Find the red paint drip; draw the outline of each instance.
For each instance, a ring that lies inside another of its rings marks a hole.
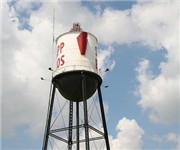
[[[81,32],[77,38],[78,45],[80,50],[81,55],[85,55],[86,51],[87,41],[87,32]]]

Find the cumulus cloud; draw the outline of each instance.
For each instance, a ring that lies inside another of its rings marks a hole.
[[[134,119],[130,120],[124,117],[120,120],[119,121],[116,128],[118,133],[116,138],[110,140],[111,142],[111,146],[112,150],[122,149],[125,150],[129,150],[138,149],[136,150],[142,149],[142,143],[143,145],[142,138],[144,134],[144,132],[143,130]]]
[[[169,143],[173,143],[175,145],[173,149],[179,150],[180,146],[180,135],[177,135],[179,134],[172,132],[170,132],[162,136],[156,135],[153,136],[152,140],[159,143],[163,143],[164,142]]]
[[[142,35],[143,44],[148,45],[154,49],[154,50],[158,49],[163,48],[167,51],[166,57],[167,61],[165,62],[161,62],[159,66],[160,74],[156,77],[150,69],[150,62],[147,60],[143,60],[139,63],[139,67],[136,70],[138,74],[137,78],[140,83],[138,90],[140,98],[138,105],[144,110],[148,110],[150,119],[156,122],[163,123],[167,123],[178,122],[180,118],[179,114],[180,94],[179,96],[180,82],[180,78],[179,76],[180,72],[179,59],[180,61],[178,38],[178,23],[179,25],[178,9],[176,3],[161,3],[157,5],[153,3],[148,3],[144,5],[134,7],[136,13],[143,11],[142,15],[138,15],[139,20],[143,20],[143,22],[139,21],[139,26],[141,25],[143,30],[147,32]],[[151,17],[152,13],[149,12],[157,13]],[[148,18],[147,22],[145,20]]]
[[[149,118],[155,122],[164,123],[169,123],[176,122],[180,119],[179,116],[179,99],[180,101],[179,92],[179,86],[180,80],[179,76],[176,76],[176,78],[167,77],[163,74],[158,75],[160,76],[155,77],[149,68],[150,63],[148,60],[144,60],[139,63],[139,67],[135,70],[138,72],[138,80],[140,84],[138,91],[141,97],[140,102],[139,100],[138,105],[144,109],[149,111]]]
[[[178,134],[171,132],[166,135],[166,139],[167,141],[172,142],[176,144],[175,149],[178,149],[176,150],[180,149],[180,136]]]
[[[173,45],[177,46],[178,24],[179,20],[178,19],[178,4],[174,2],[161,3],[150,2],[152,3],[147,3],[140,5],[135,5],[132,9],[132,13],[133,19],[140,30],[140,37],[141,43],[142,43],[149,46],[154,49],[166,48],[168,51]],[[174,29],[173,31],[171,30]]]
[[[41,35],[36,32],[32,33],[26,30],[18,30],[18,19],[14,20],[13,10],[10,11],[13,13],[9,13],[9,8],[7,4],[3,3],[3,25],[2,46],[3,54],[2,66],[3,64],[2,75],[3,82],[2,85],[2,133],[7,136],[15,134],[14,132],[16,127],[20,125],[27,125],[33,131],[32,135],[39,135],[44,125],[44,121],[45,113],[47,106],[47,101],[45,104],[44,100],[46,100],[48,96],[49,86],[50,83],[43,83],[39,80],[41,76],[47,74],[46,69],[51,63],[47,61],[46,57],[52,53],[47,50],[51,48],[51,44],[48,42],[51,36],[48,32],[44,33],[42,30],[43,36],[49,37],[43,43],[39,41],[40,37],[36,35]],[[44,25],[43,28],[49,29],[49,26]],[[42,113],[38,113],[40,109]],[[36,123],[40,121],[42,123]],[[35,131],[38,130],[38,132]]]
[[[127,43],[125,44],[131,43],[138,40],[136,36],[139,32],[137,27],[133,21],[131,17],[131,10],[120,11],[118,10],[114,10],[107,8],[103,11],[103,12],[101,16],[99,16],[97,20],[94,23],[93,29],[94,29],[101,42],[106,45],[108,45],[114,43],[122,44]]]
[[[115,50],[111,47],[109,47],[105,50],[101,50],[101,48],[98,53],[98,67],[101,75],[104,76],[106,72],[106,69],[110,69],[111,71],[113,69],[115,65],[115,61],[113,60],[111,60],[111,55],[114,51]]]

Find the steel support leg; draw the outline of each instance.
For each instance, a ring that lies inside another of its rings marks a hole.
[[[48,142],[49,135],[51,122],[53,108],[54,100],[55,92],[56,88],[54,84],[53,87],[53,89],[51,97],[49,101],[48,108],[47,118],[46,123],[45,132],[44,137],[42,150],[47,150]]]
[[[72,143],[73,145],[72,140],[72,132],[73,118],[73,103],[71,100],[69,103],[69,132],[68,145],[68,150],[72,150]]]
[[[110,150],[109,139],[108,138],[108,134],[106,122],[104,110],[103,104],[101,90],[99,85],[98,87],[98,92],[100,107],[101,113],[103,125],[104,131],[104,135],[106,144],[107,150]]]
[[[76,131],[76,135],[77,137],[76,136],[77,140],[76,138],[77,142],[77,150],[79,150],[79,103],[77,100],[76,105],[76,125],[77,127]]]
[[[89,139],[89,134],[88,119],[87,105],[86,94],[86,79],[84,74],[82,72],[82,94],[83,98],[84,112],[84,120],[85,134],[85,138],[86,150],[90,150]]]
[[[88,118],[87,105],[87,101],[82,102],[84,103],[84,120],[85,134],[85,140],[86,146],[86,150],[90,150],[89,139],[89,131],[88,122]]]

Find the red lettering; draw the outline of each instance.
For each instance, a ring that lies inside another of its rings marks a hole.
[[[62,50],[64,46],[64,42],[61,42],[57,47],[57,53],[56,58],[57,56],[57,63],[56,64],[57,68],[58,68],[64,65],[65,61],[64,60],[65,55],[60,56],[58,55],[62,53]]]
[[[64,46],[64,42],[61,42],[60,45],[57,46],[57,57],[59,53],[59,50],[61,54],[62,53],[62,49]]]
[[[66,56],[64,55],[62,55],[61,58],[61,66],[63,66],[65,62],[63,58]]]
[[[60,58],[57,59],[57,65],[56,63],[58,69],[60,66]]]
[[[59,68],[59,67],[64,65],[65,61],[64,60],[65,55],[63,55],[57,59],[57,68]]]

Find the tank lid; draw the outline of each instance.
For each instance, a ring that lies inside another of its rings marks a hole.
[[[81,27],[80,28],[80,23],[76,22],[74,24],[73,22],[73,27],[71,28],[69,32],[82,32],[83,31]]]

